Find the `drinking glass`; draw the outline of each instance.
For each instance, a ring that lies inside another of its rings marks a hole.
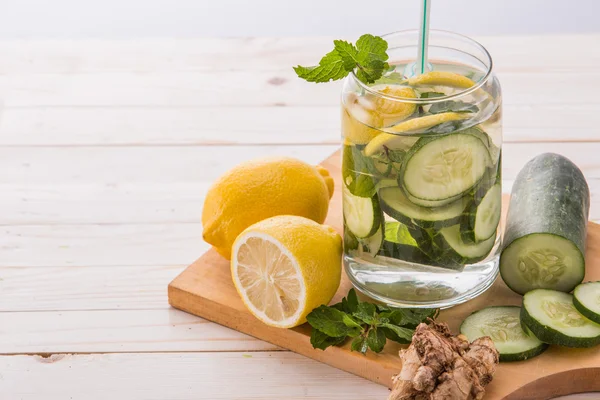
[[[344,234],[344,265],[349,277],[356,288],[373,298],[391,305],[410,307],[447,307],[467,301],[486,290],[497,277],[500,241],[502,120],[500,85],[493,72],[491,57],[485,48],[473,40],[459,34],[430,30],[428,70],[423,74],[415,74],[415,57],[417,53],[418,31],[400,31],[382,37],[387,41],[390,67],[375,83],[364,83],[352,72],[343,83],[341,106],[343,153],[342,162]]]

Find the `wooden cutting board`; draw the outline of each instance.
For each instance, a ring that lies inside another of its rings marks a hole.
[[[307,324],[293,329],[280,329],[268,327],[255,318],[246,310],[231,281],[229,262],[218,255],[214,250],[209,250],[170,283],[168,289],[169,303],[174,307],[258,338],[386,386],[390,387],[392,376],[400,370],[401,363],[397,353],[402,346],[389,341],[381,354],[369,352],[365,355],[350,351],[349,343],[341,347],[331,347],[324,351],[313,349],[309,342],[310,328]],[[548,399],[561,395],[593,391],[600,391],[600,346],[590,349],[571,349],[553,346],[540,356],[524,362],[504,363],[500,365],[492,383],[488,386],[486,399],[522,400],[535,399]],[[461,321],[473,311],[492,305],[520,305],[522,297],[512,292],[499,277],[490,289],[475,299],[463,304],[441,312],[438,319],[448,323],[453,332],[457,333]],[[342,227],[340,154],[339,150],[322,163],[336,180],[336,190],[331,202],[327,223],[341,232]],[[589,223],[586,255],[587,267],[586,280],[600,280],[600,225]],[[338,302],[352,287],[344,273],[342,283],[332,302]]]

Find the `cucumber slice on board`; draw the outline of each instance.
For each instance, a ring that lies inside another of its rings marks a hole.
[[[396,187],[386,187],[378,191],[383,211],[398,221],[408,224],[415,224],[424,228],[449,226],[457,223],[459,220],[465,207],[463,200],[461,199],[441,207],[432,208],[422,207],[411,202],[400,188]]]
[[[343,187],[343,214],[346,226],[354,235],[358,239],[369,237],[376,233],[381,226],[382,216],[377,195],[370,198],[352,195],[347,187]]]
[[[501,215],[502,192],[500,184],[495,184],[481,197],[475,194],[474,198],[467,207],[461,219],[460,224],[461,237],[464,242],[469,243],[477,243],[488,239],[496,234]]]
[[[590,347],[600,344],[600,325],[593,322],[581,315],[573,305],[573,295],[553,290],[543,289],[536,289],[525,294],[523,298],[523,305],[520,316],[521,322],[531,330],[537,338],[546,343],[570,347]]]
[[[402,184],[406,191],[415,198],[432,201],[444,200],[458,196],[468,192],[481,180],[489,166],[493,164],[486,144],[478,136],[467,133],[455,132],[444,136],[422,137],[407,153],[400,174]]]
[[[537,288],[545,288],[569,292],[584,279],[585,267],[585,243],[590,203],[589,188],[581,171],[570,161],[564,157],[553,153],[547,153],[536,157],[527,163],[519,173],[513,186],[506,227],[503,240],[503,249],[500,260],[500,272],[504,281],[513,291],[522,294]]]
[[[520,324],[520,307],[516,306],[492,306],[475,312],[468,316],[463,322],[460,327],[460,333],[466,336],[470,342],[478,338],[489,335],[500,355],[500,361],[522,361],[537,356],[543,352],[548,348],[548,344],[542,342],[534,336],[523,330]]]
[[[578,285],[574,291],[573,304],[578,311],[587,318],[600,325],[600,281],[598,282],[589,282]]]

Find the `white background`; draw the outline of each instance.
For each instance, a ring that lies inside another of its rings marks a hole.
[[[357,36],[363,33],[379,34],[418,27],[420,0],[397,0],[389,2],[366,0],[0,0],[0,38],[82,38],[86,37],[109,38],[240,36]],[[535,34],[600,32],[600,0],[433,0],[431,28],[451,30],[470,35],[501,34]]]

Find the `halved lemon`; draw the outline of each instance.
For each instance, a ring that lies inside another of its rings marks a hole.
[[[383,133],[373,138],[365,148],[365,155],[371,156],[381,151],[384,145],[393,150],[408,150],[418,139],[418,137],[404,136],[397,135],[393,133],[412,133],[427,129],[445,122],[457,121],[470,118],[473,114],[467,113],[446,112],[444,113],[429,115],[423,117],[415,118],[405,121],[386,129],[387,133]]]
[[[233,282],[242,300],[250,312],[264,323],[275,327],[290,328],[306,322],[306,315],[321,304],[328,304],[337,290],[341,279],[342,238],[333,228],[319,224],[306,218],[294,216],[278,216],[261,221],[251,226],[240,234],[234,243],[231,267]]]
[[[433,71],[424,74],[415,76],[409,79],[407,83],[411,86],[426,85],[436,86],[437,85],[450,87],[467,89],[475,85],[474,81],[462,75],[453,72],[437,71]]]

